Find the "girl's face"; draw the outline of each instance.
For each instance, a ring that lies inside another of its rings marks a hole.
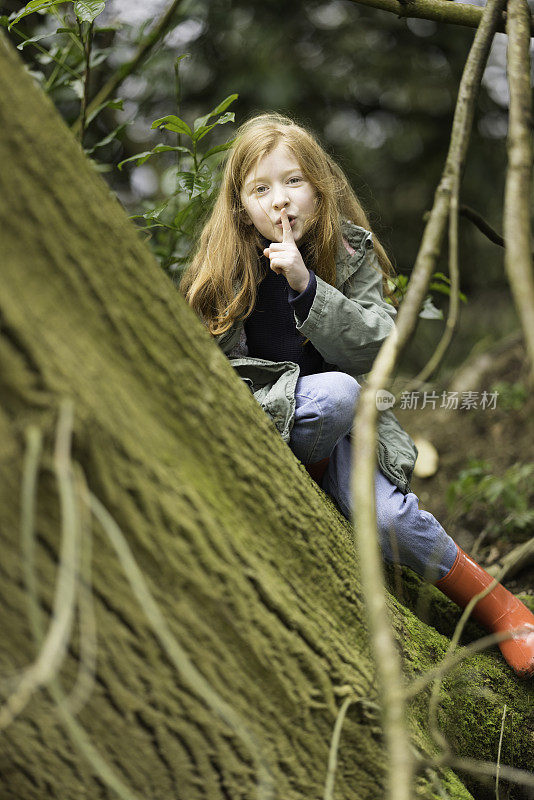
[[[272,242],[281,242],[283,237],[280,213],[282,208],[286,208],[296,243],[301,239],[305,229],[305,222],[315,213],[317,193],[315,189],[305,177],[295,157],[285,144],[280,144],[267,155],[261,158],[245,178],[241,194],[241,200],[245,209],[247,223],[255,226],[259,233]]]

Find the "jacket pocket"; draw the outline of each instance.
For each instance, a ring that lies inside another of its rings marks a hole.
[[[378,448],[377,453],[382,471],[405,493],[409,492],[409,487],[418,453],[416,446],[412,438],[402,427],[392,411],[388,409],[380,413],[378,424]]]

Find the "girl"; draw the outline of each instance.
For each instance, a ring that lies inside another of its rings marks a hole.
[[[350,468],[351,429],[361,384],[385,338],[393,331],[397,304],[388,291],[387,277],[394,271],[344,174],[309,132],[284,116],[263,113],[242,125],[227,159],[219,195],[201,235],[197,252],[179,287],[292,450],[347,519],[351,519]],[[375,493],[380,544],[386,560],[408,565],[462,607],[492,582],[492,577],[463,552],[431,514],[418,508],[418,499],[409,486],[418,450],[390,409],[379,414]],[[534,615],[499,583],[476,606],[472,615],[492,632],[510,632],[510,638],[499,645],[504,657],[518,675],[534,676]]]

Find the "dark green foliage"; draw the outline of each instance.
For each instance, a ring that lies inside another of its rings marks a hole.
[[[450,484],[447,493],[447,502],[450,510],[454,511],[472,523],[484,522],[484,537],[491,541],[501,537],[518,541],[524,541],[534,534],[534,511],[533,506],[534,494],[532,476],[534,472],[534,463],[515,464],[510,467],[500,476],[492,474],[489,462],[477,459],[471,459],[465,469],[461,470],[457,479]],[[491,515],[487,516],[490,508]]]

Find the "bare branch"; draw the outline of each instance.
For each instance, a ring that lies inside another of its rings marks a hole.
[[[355,3],[394,13],[400,18],[420,18],[445,23],[477,28],[481,21],[484,8],[464,3],[453,2],[447,0],[391,0],[351,0]],[[501,11],[499,15],[496,28],[497,32],[506,32],[506,11]],[[534,35],[534,23],[531,18],[530,23],[531,35]]]
[[[508,577],[511,577],[519,572],[527,566],[534,562],[534,536],[527,541],[522,543],[514,548],[496,563],[487,568],[487,572],[492,575],[496,575],[501,569],[505,570]]]
[[[333,800],[334,794],[334,784],[337,765],[337,755],[343,722],[349,706],[355,701],[355,697],[350,695],[346,697],[339,710],[333,732],[330,750],[327,774],[324,793],[324,800]]]
[[[496,776],[497,772],[497,763],[489,762],[451,756],[450,758],[445,757],[440,763],[447,764],[456,769],[465,771],[477,775]],[[498,769],[501,777],[506,780],[526,787],[534,787],[534,775],[530,772],[512,767],[500,765]]]
[[[79,509],[82,541],[80,578],[78,587],[79,641],[80,654],[78,675],[75,683],[69,695],[65,699],[65,704],[69,713],[76,716],[88,701],[92,692],[95,682],[97,654],[97,644],[96,621],[94,610],[92,587],[92,541],[91,518],[89,510],[89,492],[84,475],[78,464],[74,463],[73,467],[76,492],[79,502]]]
[[[530,362],[530,385],[534,389],[534,277],[531,244],[531,216],[530,199],[533,161],[531,136],[532,124],[530,77],[530,14],[527,0],[509,0],[507,27],[508,39],[507,64],[510,93],[509,126],[507,143],[508,155],[508,166],[506,176],[503,223],[505,246],[505,267],[523,331]]]
[[[434,373],[443,357],[451,341],[458,320],[459,308],[458,220],[460,174],[458,165],[455,165],[455,169],[451,177],[451,191],[449,217],[449,272],[451,280],[450,291],[450,302],[444,331],[433,353],[420,371],[411,381],[407,391],[413,391],[423,385],[427,378]]]
[[[499,800],[499,780],[501,752],[504,729],[505,720],[507,708],[507,704],[504,704],[502,720],[499,741],[497,757],[497,771],[495,776],[496,780],[495,788],[496,800]]]
[[[504,239],[498,232],[494,230],[484,218],[473,209],[465,205],[461,205],[459,209],[460,215],[471,221],[488,239],[494,243],[504,247]]]

